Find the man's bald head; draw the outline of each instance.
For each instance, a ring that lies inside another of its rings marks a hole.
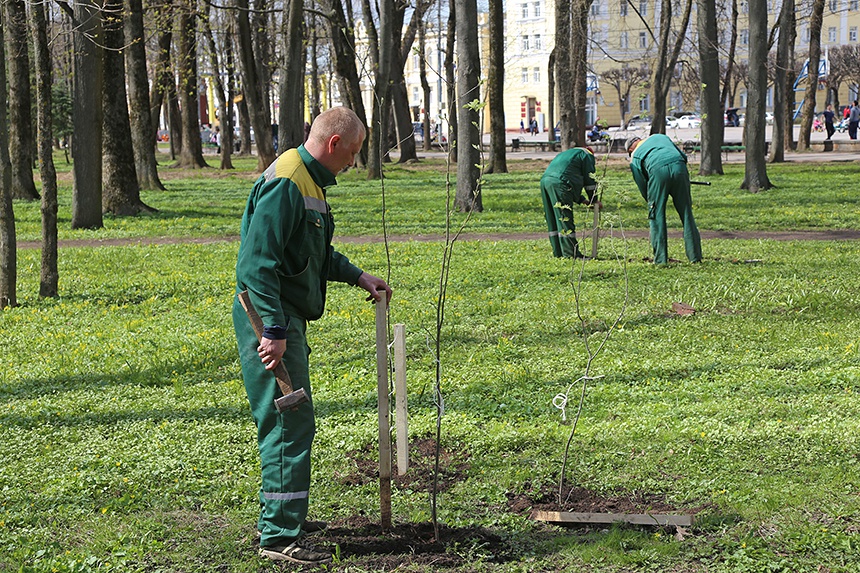
[[[346,107],[336,107],[321,113],[313,122],[308,139],[319,145],[324,145],[334,135],[338,135],[343,139],[354,143],[359,137],[363,140],[366,135],[365,127],[354,111]]]

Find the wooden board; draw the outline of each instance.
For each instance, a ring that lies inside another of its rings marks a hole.
[[[621,522],[639,525],[691,527],[694,522],[694,517],[690,515],[668,514],[629,514],[595,513],[558,512],[542,511],[536,511],[531,515],[534,520],[563,524],[611,524],[617,522]]]

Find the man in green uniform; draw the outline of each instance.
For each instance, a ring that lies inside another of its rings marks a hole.
[[[392,293],[385,281],[362,271],[331,246],[334,224],[324,189],[336,183],[335,175],[353,163],[366,134],[363,124],[349,108],[333,108],[316,117],[306,144],[284,152],[257,180],[251,192],[242,221],[240,246],[236,270],[238,292],[246,289],[265,326],[262,341],[258,342],[245,312],[238,300],[234,302],[233,317],[246,391],[257,429],[262,478],[259,522],[261,554],[271,559],[313,564],[329,562],[332,556],[299,542],[307,514],[310,479],[311,445],[316,430],[312,400],[279,415],[272,401],[282,395],[271,371],[281,360],[290,374],[294,389],[303,388],[311,395],[306,330],[307,322],[318,319],[323,314],[327,281],[340,281],[366,289],[376,301]]]
[[[670,195],[682,222],[686,256],[692,262],[700,262],[702,258],[700,235],[693,216],[689,174],[687,167],[687,157],[674,143],[670,138],[663,134],[655,134],[643,139],[634,136],[628,139],[625,146],[631,158],[630,165],[634,179],[643,197],[647,201],[651,243],[653,251],[653,263],[658,264],[668,263],[667,249],[666,204]]]
[[[595,160],[590,148],[573,148],[560,153],[550,163],[540,181],[541,193],[552,251],[555,257],[584,258],[577,245],[573,215],[573,204],[592,204],[597,185],[592,176],[595,170]],[[584,187],[588,197],[587,202],[581,193]]]

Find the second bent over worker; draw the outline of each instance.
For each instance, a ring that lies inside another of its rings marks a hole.
[[[591,204],[594,200],[594,195],[597,185],[592,175],[595,170],[595,160],[590,148],[571,148],[557,155],[550,163],[540,181],[541,195],[552,249],[554,257],[583,258],[576,240],[573,210],[575,204]],[[582,195],[583,188],[586,192],[588,200]]]
[[[628,138],[625,146],[631,157],[630,167],[635,181],[648,206],[648,215],[654,264],[664,264],[668,263],[667,244],[666,211],[668,197],[672,197],[674,206],[680,217],[683,227],[683,233],[686,255],[691,262],[700,262],[702,258],[700,235],[693,217],[689,175],[686,156],[669,137],[663,134],[654,134],[643,140],[637,137]]]

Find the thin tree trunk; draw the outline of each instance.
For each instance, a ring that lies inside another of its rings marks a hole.
[[[586,127],[585,123],[587,95],[587,61],[588,39],[588,17],[592,0],[572,0],[571,39],[571,69],[573,80],[573,95],[572,99],[574,103],[573,112],[573,136],[572,140],[575,145],[581,147],[585,147],[585,139]]]
[[[103,120],[102,99],[104,74],[102,48],[91,39],[101,37],[101,15],[93,5],[82,2],[75,4],[74,11],[77,24],[73,33],[74,51],[74,98],[72,153],[74,160],[74,183],[71,225],[73,229],[84,228],[88,229],[101,228],[103,224],[102,201],[102,158]]]
[[[127,101],[125,65],[122,50],[125,43],[121,16],[123,9],[122,0],[107,0],[104,5],[103,12],[104,19],[103,24],[105,49],[104,54],[104,65],[105,79],[102,104],[104,112],[103,163],[104,182],[103,195],[103,208],[105,212],[120,216],[135,215],[142,211],[153,211],[140,200],[140,190],[135,169],[135,162]]]
[[[554,47],[555,63],[555,83],[557,87],[561,149],[565,150],[575,146],[575,137],[574,132],[575,114],[573,97],[574,91],[574,79],[571,67],[571,40],[572,4],[571,0],[557,0],[555,8],[556,21],[555,32],[557,40]],[[532,118],[527,116],[524,120],[526,127],[530,125]]]
[[[802,150],[809,150],[812,125],[815,111],[818,82],[818,73],[821,51],[821,32],[825,0],[813,0],[809,28],[809,48],[807,85],[801,113],[798,148]]]
[[[738,5],[737,0],[731,0],[731,10],[730,42],[729,49],[726,60],[726,70],[723,83],[723,87],[721,95],[721,100],[723,107],[729,107],[730,92],[730,87],[732,83],[733,73],[733,67],[736,51],[738,31]]]
[[[44,297],[58,297],[58,240],[57,217],[58,210],[57,191],[57,178],[53,159],[52,114],[52,72],[50,48],[48,44],[45,5],[37,3],[31,6],[31,16],[34,45],[38,122],[38,159],[42,190],[41,201],[42,241],[39,296]]]
[[[478,39],[477,6],[476,0],[457,0],[457,52],[458,56],[457,73],[458,108],[461,112],[458,124],[457,153],[457,186],[455,204],[461,212],[482,211],[482,196],[480,187],[481,137],[478,124],[479,120],[478,108],[474,105],[480,102],[479,78],[480,72],[480,65]]]
[[[488,90],[487,98],[490,112],[490,153],[488,173],[507,173],[506,152],[506,141],[504,103],[504,13],[502,0],[489,0],[489,41]],[[552,119],[550,119],[550,133],[554,133]],[[552,102],[548,108],[552,111]]]
[[[135,167],[139,188],[151,190],[164,190],[165,188],[159,178],[153,142],[157,129],[153,129],[150,105],[149,83],[147,73],[142,0],[128,0],[127,15],[124,19],[125,23],[125,34],[128,44],[125,51],[128,76],[129,116]]]
[[[714,0],[697,0],[697,24],[699,41],[698,47],[700,74],[702,86],[702,107],[705,112],[702,124],[702,149],[699,170],[699,175],[723,174],[721,149],[724,138],[723,106],[720,100],[720,79],[716,6]]]
[[[378,51],[375,78],[373,106],[369,140],[367,174],[368,179],[378,179],[382,177],[382,163],[387,152],[387,141],[390,107],[390,95],[389,84],[394,48],[389,40],[378,43]],[[379,0],[379,37],[390,39],[392,35],[394,11],[393,0]],[[365,22],[371,19],[369,3],[363,2],[367,11],[365,15]]]
[[[279,149],[284,150],[297,147],[304,142],[304,107],[303,88],[305,73],[305,60],[303,52],[303,0],[289,0],[289,9],[284,13],[282,30],[284,38],[285,52],[281,64],[280,76],[281,78],[279,94],[281,104],[279,110]],[[296,78],[296,80],[283,81],[287,78]]]
[[[7,60],[9,71],[8,79],[9,119],[9,151],[12,168],[12,195],[14,199],[35,200],[39,198],[35,185],[33,174],[33,131],[31,109],[31,95],[27,23],[25,3],[23,0],[5,0],[6,34],[8,42]]]
[[[745,177],[741,187],[754,193],[773,187],[766,173],[765,110],[767,83],[767,73],[766,68],[768,45],[767,22],[767,10],[765,0],[751,0],[749,4],[749,43],[748,99],[745,123],[746,144],[745,157]]]
[[[216,96],[219,103],[220,155],[220,169],[225,170],[234,168],[232,164],[233,121],[232,116],[232,99],[225,91],[224,82],[220,73],[215,73],[212,78]],[[207,4],[207,12],[202,21],[203,35],[207,42],[210,65],[213,70],[222,70],[222,64],[218,58],[219,51],[216,45],[210,22],[210,17]],[[231,46],[231,39],[226,36],[224,45],[227,73],[229,78],[232,65],[229,61],[232,57]]]
[[[448,134],[449,148],[448,157],[451,162],[457,162],[457,156],[459,113],[457,102],[456,82],[454,62],[454,56],[456,48],[456,24],[457,20],[456,3],[452,1],[449,5],[449,12],[447,24],[446,53],[444,63],[447,88],[448,116]]]
[[[651,133],[665,133],[665,119],[668,107],[667,102],[672,80],[689,23],[692,5],[692,0],[685,0],[684,10],[678,30],[675,43],[670,52],[670,43],[672,0],[663,0],[661,12],[661,37],[658,60],[655,66],[652,84],[653,89],[652,116]],[[722,114],[721,110],[718,114],[721,122]]]
[[[7,124],[7,93],[5,89],[0,89],[0,309],[17,306],[17,247],[12,192],[12,169],[9,154],[9,134]],[[5,45],[5,15],[0,10],[0,62],[6,62]],[[6,69],[5,65],[0,65],[0,86],[6,86]]]
[[[779,163],[784,161],[786,131],[790,125],[786,120],[788,113],[788,106],[789,94],[793,94],[792,87],[787,81],[787,76],[789,57],[789,42],[791,38],[790,27],[792,23],[794,8],[794,0],[784,0],[779,18],[779,35],[777,44],[774,89],[774,122],[772,132],[771,144],[769,152],[769,161],[773,163]]]
[[[178,19],[179,39],[179,56],[178,60],[179,72],[179,95],[182,111],[182,145],[179,157],[175,166],[194,169],[209,167],[202,155],[202,143],[200,132],[197,51],[197,23],[196,0],[186,0],[185,5],[180,7],[180,11]]]
[[[237,11],[238,37],[239,53],[243,79],[244,99],[248,108],[255,133],[255,142],[257,150],[258,162],[257,169],[261,172],[276,159],[272,142],[271,125],[271,117],[266,115],[266,107],[263,91],[261,87],[261,72],[258,70],[253,48],[253,39],[250,25],[248,0],[236,0]]]
[[[250,156],[252,144],[251,139],[251,117],[247,99],[242,96],[237,105],[239,125],[240,150],[237,156]],[[247,93],[243,84],[242,89],[242,94]]]
[[[423,149],[429,152],[432,148],[432,130],[430,114],[431,104],[431,88],[427,76],[426,53],[426,24],[422,18],[418,33],[419,45],[419,75],[422,88],[422,98],[424,111],[423,124]]]

